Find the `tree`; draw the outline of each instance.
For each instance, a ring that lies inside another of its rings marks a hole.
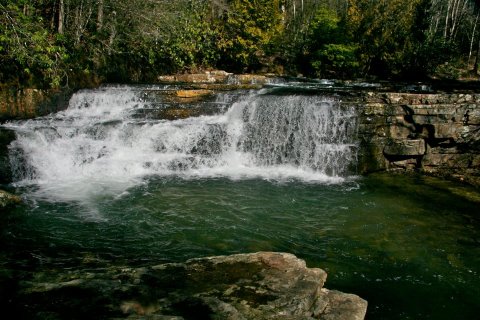
[[[341,77],[339,78],[352,77],[358,73],[360,65],[357,53],[358,49],[358,45],[349,38],[343,23],[335,11],[324,7],[319,9],[310,23],[308,28],[304,55],[305,59],[309,62],[308,66],[313,70],[313,75],[320,77]]]
[[[372,73],[384,77],[391,75],[402,75],[410,63],[416,49],[423,41],[422,21],[418,19],[425,1],[421,0],[413,0],[409,1],[399,0],[376,1],[364,0],[350,0],[348,12],[348,27],[354,39],[359,39],[359,48],[365,74]]]
[[[4,4],[0,4],[0,58],[2,67],[0,70],[1,75],[0,80],[2,83],[17,82],[17,84],[25,84],[39,86],[50,86],[55,87],[59,86],[61,81],[64,76],[63,68],[63,63],[68,57],[64,49],[56,44],[54,39],[44,25],[45,20],[39,15],[36,8],[30,5],[30,1],[24,0],[22,1],[9,1]]]
[[[281,33],[283,27],[282,20],[282,12],[280,0],[233,0],[229,3],[229,7],[220,20],[217,20],[218,48],[221,54],[220,65],[235,71],[255,70],[260,68],[263,60],[266,58],[266,52],[277,34]]]

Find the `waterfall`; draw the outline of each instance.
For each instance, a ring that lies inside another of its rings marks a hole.
[[[155,101],[146,98],[151,89],[134,87],[105,87],[100,89],[80,91],[72,97],[66,110],[44,117],[26,121],[11,122],[3,125],[16,131],[17,138],[10,146],[10,157],[16,184],[22,186],[33,185],[42,192],[70,199],[80,198],[85,195],[118,194],[155,176],[179,176],[183,178],[226,177],[233,179],[258,178],[277,180],[298,179],[308,181],[327,183],[339,182],[352,173],[350,169],[356,160],[356,116],[353,107],[344,106],[334,99],[318,95],[302,96],[270,94],[267,90],[234,95],[226,93],[220,94],[209,104],[216,110],[205,115],[173,120],[159,119],[151,116],[152,112],[170,106],[160,94]]]

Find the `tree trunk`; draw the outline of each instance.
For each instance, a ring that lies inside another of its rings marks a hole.
[[[97,18],[97,32],[99,32],[102,30],[103,26],[103,14],[104,4],[104,0],[98,0]]]
[[[55,21],[57,17],[56,14],[57,16],[57,11],[56,0],[55,2],[52,9],[53,10],[50,21],[50,28],[51,30],[55,30]]]
[[[477,13],[475,21],[473,28],[471,41],[470,44],[469,55],[468,60],[468,64],[470,64],[472,54],[473,50],[473,46],[475,38],[476,29],[480,13]]]
[[[476,77],[478,74],[479,65],[480,59],[480,36],[479,38],[478,47],[477,49],[476,58],[475,60],[473,72]]]
[[[59,0],[58,20],[58,32],[59,34],[63,34],[64,32],[64,20],[65,16],[64,5],[64,0]]]
[[[449,21],[451,5],[451,0],[449,0],[446,12],[445,22],[444,35],[444,39],[447,40],[448,31],[449,25]]]

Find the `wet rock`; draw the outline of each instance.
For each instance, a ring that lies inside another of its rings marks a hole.
[[[158,76],[157,81],[164,83],[174,83],[190,86],[195,89],[215,90],[219,90],[223,91],[227,90],[246,89],[259,89],[268,83],[268,78],[275,78],[274,74],[269,76],[253,74],[242,74],[236,75],[220,70],[214,70],[201,73]]]
[[[203,73],[188,74],[168,75],[158,77],[158,81],[163,82],[173,83],[177,82],[182,83],[225,83],[231,74],[221,70],[215,70],[211,71],[207,71]]]
[[[0,90],[0,121],[15,119],[29,119],[65,109],[68,105],[68,101],[71,95],[71,91],[47,90],[34,89],[30,88],[20,89],[12,88],[14,89],[4,89]]]
[[[11,164],[9,158],[9,151],[8,147],[13,140],[15,140],[15,132],[11,130],[0,128],[0,184],[7,184],[12,182]]]
[[[236,76],[236,79],[232,80],[234,81],[238,81],[239,84],[265,84],[267,81],[267,77],[262,75],[248,74],[241,74]]]
[[[368,302],[355,295],[328,290],[323,287],[327,275],[323,270],[316,268],[307,268],[305,262],[288,253],[258,252],[260,253],[193,259],[183,263],[168,264],[139,268],[110,268],[103,273],[79,272],[72,275],[72,271],[54,279],[49,278],[52,274],[41,274],[32,281],[22,283],[22,293],[15,299],[20,306],[28,304],[28,316],[47,314],[59,318],[79,312],[84,317],[106,318],[155,319],[364,319]]]
[[[171,120],[183,119],[199,115],[199,113],[198,109],[190,108],[182,108],[178,107],[176,108],[167,108],[162,110],[158,113],[158,117],[162,119]]]
[[[3,190],[0,190],[0,211],[5,209],[16,205],[21,203],[22,202],[21,198],[17,196]]]
[[[210,90],[178,90],[175,92],[176,96],[177,96],[181,98],[190,98],[207,96],[212,94],[212,91]]]

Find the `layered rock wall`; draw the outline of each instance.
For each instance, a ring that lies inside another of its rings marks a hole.
[[[478,186],[480,182],[480,94],[423,94],[401,93],[366,93],[357,102],[360,117],[359,126],[360,152],[359,157],[359,172],[364,173],[383,170],[394,171],[419,171],[425,173],[461,179]]]

